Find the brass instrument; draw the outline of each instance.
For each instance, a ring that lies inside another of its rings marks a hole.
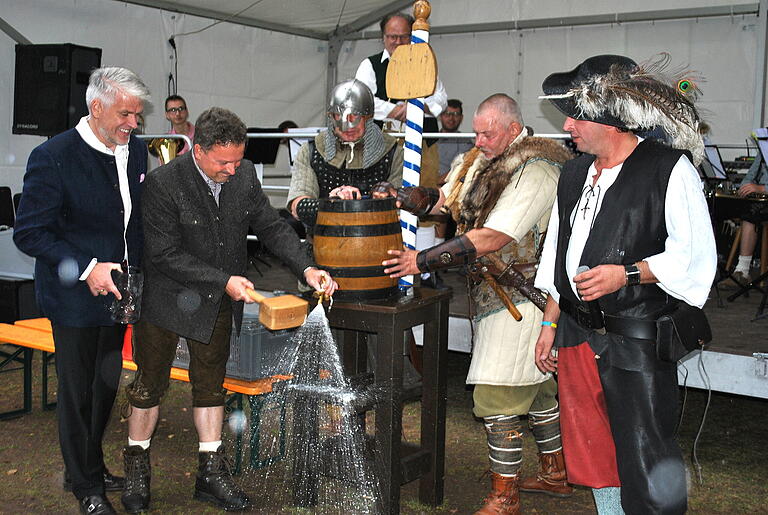
[[[161,164],[166,164],[176,157],[180,151],[184,148],[185,142],[183,139],[160,137],[162,138],[155,138],[149,141],[148,146],[149,152],[160,160]]]

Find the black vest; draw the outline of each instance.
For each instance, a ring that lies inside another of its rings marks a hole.
[[[392,99],[387,96],[386,85],[386,75],[389,62],[389,58],[382,62],[383,51],[368,58],[371,63],[375,74],[377,90],[374,96],[384,101],[391,101],[395,103],[403,99]],[[439,132],[436,118],[432,116],[427,116],[425,112],[423,132],[430,132],[434,133]],[[436,138],[425,139],[426,145],[430,146],[436,142]],[[376,122],[380,127],[384,126],[382,122],[377,120]]]
[[[595,219],[579,263],[591,268],[601,264],[631,264],[663,251],[667,234],[665,222],[665,201],[667,186],[672,169],[684,151],[675,150],[651,140],[643,140],[625,161],[615,183],[606,191],[601,208]],[[580,199],[589,168],[596,156],[585,154],[566,163],[560,176],[558,192],[559,227],[555,268],[555,285],[559,293],[573,303],[579,302],[571,288],[565,269],[565,258],[571,234],[571,213]],[[653,283],[620,289],[599,299],[601,309],[607,314],[647,319],[653,319],[679,302]]]
[[[346,168],[337,168],[329,164],[323,157],[317,149],[314,141],[309,142],[311,154],[310,164],[316,175],[319,187],[319,193],[318,198],[327,198],[331,190],[343,185],[353,186],[358,188],[363,196],[370,195],[372,187],[377,183],[388,180],[392,161],[397,145],[393,145],[391,149],[377,162],[367,168],[350,169]]]

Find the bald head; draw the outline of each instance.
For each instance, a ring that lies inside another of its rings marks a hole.
[[[475,112],[473,120],[473,130],[476,135],[476,146],[482,151],[486,158],[495,158],[505,151],[521,132],[524,126],[519,107],[516,101],[507,95],[499,93],[489,97],[480,104]]]
[[[480,103],[475,113],[475,116],[482,114],[490,114],[500,122],[506,125],[513,122],[523,127],[524,123],[518,103],[513,99],[507,95],[502,93],[498,93],[490,96]]]

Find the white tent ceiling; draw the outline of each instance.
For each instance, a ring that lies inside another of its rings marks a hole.
[[[354,30],[360,30],[376,22],[384,15],[407,7],[413,3],[409,0],[288,0],[229,0],[225,2],[212,2],[208,0],[126,0],[130,3],[163,9],[169,11],[188,14],[281,32],[320,39],[328,39],[329,35],[339,26]]]
[[[570,26],[576,25],[707,17],[728,15],[733,16],[758,13],[758,2],[744,2],[721,0],[648,0],[641,2],[616,2],[612,0],[595,0],[588,2],[574,2],[559,0],[432,0],[433,15],[430,20],[433,34],[440,34]],[[378,36],[376,30],[362,31],[380,20],[384,15],[400,10],[410,11],[413,0],[231,0],[215,2],[208,0],[114,0],[218,20],[319,39],[331,39],[335,36],[341,36],[345,39],[355,39]]]

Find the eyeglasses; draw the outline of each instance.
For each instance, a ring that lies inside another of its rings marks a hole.
[[[166,112],[171,113],[179,113],[184,111],[188,108],[184,107],[174,107],[166,109]]]
[[[406,42],[410,41],[411,35],[409,34],[385,34],[384,37],[389,40],[392,41],[399,41]]]

